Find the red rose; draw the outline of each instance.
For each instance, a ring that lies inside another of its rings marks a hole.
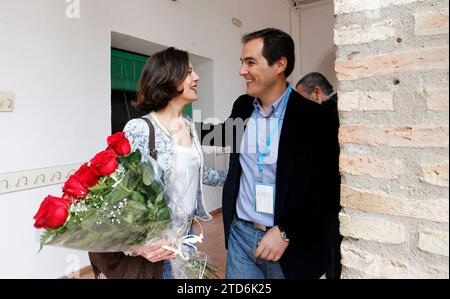
[[[116,154],[120,156],[124,156],[130,153],[131,152],[131,148],[130,144],[128,140],[125,136],[124,132],[119,132],[112,135],[107,138],[107,142],[109,146]]]
[[[34,225],[37,228],[55,228],[60,226],[64,224],[68,216],[68,205],[60,198],[55,197],[48,195],[41,204],[38,211],[34,217],[36,221]]]
[[[71,175],[67,181],[65,183],[63,187],[63,191],[66,195],[67,194],[76,198],[85,198],[86,196],[89,192],[86,188],[84,184],[78,176],[72,175]]]
[[[109,149],[106,150],[101,152],[96,155],[92,158],[90,162],[90,166],[93,172],[98,176],[107,176],[114,172],[118,166],[117,158],[113,150]]]
[[[74,199],[75,198],[71,195],[66,193],[64,193],[62,197],[62,200],[69,206],[72,202]]]
[[[99,178],[85,162],[73,175],[77,176],[86,188],[94,186],[98,183]]]

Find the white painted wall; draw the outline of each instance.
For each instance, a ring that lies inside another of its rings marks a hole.
[[[301,6],[299,10],[300,14],[300,57],[300,66],[295,72],[299,79],[310,72],[320,72],[329,80],[333,87],[337,88],[337,80],[334,68],[335,62],[335,51],[333,38],[334,34],[334,5],[332,0],[323,0],[312,4]]]
[[[243,34],[260,28],[272,26],[288,31],[291,26],[287,1],[275,0],[180,0],[176,2],[165,0],[81,0],[80,19],[68,19],[65,15],[67,5],[64,0],[0,0],[0,90],[13,92],[16,98],[14,113],[0,113],[0,173],[13,172],[75,163],[85,161],[105,146],[105,139],[110,131],[110,63],[111,31],[117,32],[168,46],[174,46],[213,60],[214,76],[203,81],[213,83],[213,110],[216,117],[223,119],[228,115],[234,99],[244,92],[243,82],[238,74],[241,47],[240,39]],[[32,218],[43,198],[48,194],[60,195],[61,185],[37,189],[0,195],[0,233],[2,240],[0,248],[0,278],[55,278],[88,263],[87,253],[57,248],[46,248],[37,255],[38,244]],[[243,27],[239,28],[230,24],[233,17],[243,20]],[[219,199],[220,190],[208,190],[208,197]],[[213,210],[217,203],[208,205]]]

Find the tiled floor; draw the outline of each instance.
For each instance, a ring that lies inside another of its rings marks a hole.
[[[213,214],[213,220],[206,222],[201,223],[203,229],[204,237],[203,243],[198,246],[199,250],[206,253],[210,258],[209,262],[218,267],[216,274],[218,275],[218,278],[224,278],[225,273],[226,253],[224,242],[224,235],[222,217],[222,213],[218,212]],[[80,279],[93,279],[94,275],[89,267],[84,269],[80,273]],[[198,234],[201,232],[197,224],[196,227],[196,233]]]

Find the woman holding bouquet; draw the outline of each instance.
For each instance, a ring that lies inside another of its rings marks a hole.
[[[223,170],[216,170],[210,169],[205,166],[200,142],[195,130],[193,121],[182,114],[184,107],[198,100],[198,87],[199,77],[195,72],[189,60],[188,53],[171,47],[152,56],[147,62],[142,73],[139,85],[138,98],[133,104],[135,108],[150,113],[144,117],[150,121],[154,129],[154,134],[150,134],[149,124],[143,119],[135,119],[128,122],[124,129],[125,134],[131,144],[132,150],[139,149],[142,154],[143,160],[151,160],[151,154],[149,148],[150,136],[154,135],[154,144],[157,155],[156,163],[163,169],[163,178],[170,201],[168,205],[171,212],[172,221],[178,221],[178,223],[188,223],[195,216],[203,220],[209,220],[213,217],[205,209],[202,187],[202,183],[211,186],[223,185],[227,172]],[[163,268],[162,278],[172,278],[169,260],[175,258],[174,253],[162,247],[169,244],[164,240],[160,240],[139,253],[157,268]],[[190,224],[183,233],[188,234],[191,230]]]

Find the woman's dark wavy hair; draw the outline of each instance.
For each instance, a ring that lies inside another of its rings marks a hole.
[[[171,99],[183,93],[183,90],[180,91],[176,88],[184,81],[188,74],[189,70],[189,57],[187,52],[170,47],[170,48],[157,53],[150,57],[146,63],[142,72],[137,93],[137,100],[132,103],[134,107],[138,110],[145,112],[157,111],[166,107]]]

